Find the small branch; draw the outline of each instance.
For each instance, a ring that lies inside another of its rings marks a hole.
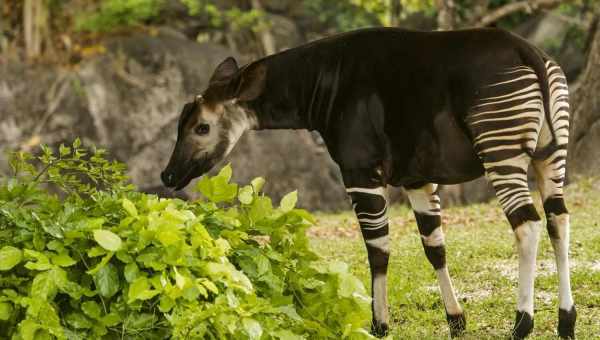
[[[491,24],[511,14],[522,11],[531,12],[544,8],[551,8],[568,1],[569,0],[525,0],[507,4],[491,11],[481,17],[475,21],[474,26],[481,27],[489,26]]]

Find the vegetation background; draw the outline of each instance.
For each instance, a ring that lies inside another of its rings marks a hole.
[[[94,144],[107,148],[112,157],[127,164],[132,181],[146,192],[172,195],[161,188],[159,174],[168,158],[175,139],[177,118],[184,103],[203,90],[215,65],[231,54],[243,63],[332,34],[366,26],[393,26],[423,30],[441,30],[495,26],[518,33],[553,56],[565,68],[572,93],[572,123],[568,174],[570,183],[567,202],[573,213],[574,294],[581,309],[578,335],[583,339],[600,337],[600,280],[598,212],[600,185],[593,177],[600,168],[600,12],[599,0],[148,0],[3,0],[0,4],[0,150],[38,151],[37,144],[60,145],[80,136],[84,146]],[[443,224],[452,226],[448,236],[449,264],[469,317],[468,339],[496,338],[509,333],[512,320],[516,266],[512,237],[497,205],[477,204],[448,210]],[[235,180],[245,184],[258,175],[268,179],[263,190],[277,201],[293,189],[299,189],[298,205],[312,210],[336,211],[350,208],[337,170],[317,135],[300,131],[248,132],[230,156]],[[432,272],[425,261],[411,214],[405,207],[393,211],[392,223],[394,248],[391,265],[393,337],[435,339],[447,337],[443,312]],[[317,226],[309,230],[312,242],[326,257],[348,261],[352,272],[368,283],[366,257],[353,216],[346,212],[339,214],[317,214]],[[556,319],[556,282],[548,241],[542,243],[535,338],[553,338]],[[484,179],[443,188],[443,205],[485,202],[493,197]],[[0,154],[0,175],[10,171],[5,154]],[[392,192],[395,202],[404,200],[400,189]],[[178,192],[179,197],[195,196],[194,192]]]

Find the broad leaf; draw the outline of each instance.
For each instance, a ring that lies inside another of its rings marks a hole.
[[[120,288],[119,275],[115,266],[109,263],[97,271],[94,276],[94,282],[100,294],[104,297],[109,298],[113,296],[118,292]]]
[[[292,191],[284,196],[281,201],[280,204],[280,208],[283,212],[287,212],[292,210],[295,206],[297,202],[297,191]]]
[[[98,229],[93,231],[94,238],[98,244],[107,250],[112,251],[118,251],[122,245],[122,241],[120,237],[112,232],[108,230]]]
[[[0,271],[6,271],[11,269],[22,261],[22,252],[20,249],[10,246],[5,246],[0,249]]]

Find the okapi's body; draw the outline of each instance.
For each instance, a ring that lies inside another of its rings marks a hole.
[[[306,129],[319,131],[332,157],[339,166],[364,236],[371,266],[373,299],[373,332],[380,335],[387,332],[387,308],[386,275],[389,252],[386,185],[405,186],[414,211],[426,255],[436,271],[452,335],[458,335],[465,327],[463,312],[456,298],[445,262],[444,235],[440,225],[440,203],[436,185],[461,183],[485,174],[492,183],[516,236],[520,256],[517,319],[513,334],[517,338],[526,337],[533,327],[533,284],[540,218],[533,205],[527,182],[527,168],[531,162],[535,167],[548,221],[548,230],[556,253],[560,290],[559,334],[563,337],[574,336],[575,310],[570,289],[568,263],[568,214],[562,198],[568,131],[568,92],[563,72],[547,56],[520,38],[501,30],[485,29],[444,32],[418,32],[387,28],[354,31],[331,37],[264,58],[241,69],[229,58],[217,68],[203,97],[188,105],[181,118],[176,150],[163,178],[166,185],[181,187],[212,166],[228,152],[245,129]],[[197,131],[200,126],[212,125],[221,131],[210,133]],[[197,132],[190,137],[189,129]]]

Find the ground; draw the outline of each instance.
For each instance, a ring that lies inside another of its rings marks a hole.
[[[451,207],[443,210],[443,223],[446,234],[447,261],[454,284],[467,317],[467,331],[463,339],[489,339],[506,338],[512,328],[515,316],[518,260],[512,232],[497,202],[465,207]],[[450,338],[434,271],[425,258],[411,209],[404,206],[395,206],[390,210],[391,252],[388,282],[391,326],[391,339],[437,339]],[[600,339],[600,179],[578,180],[566,188],[566,201],[571,214],[571,259],[573,293],[578,312],[576,334],[579,339]],[[350,211],[337,214],[317,214],[317,225],[310,230],[311,241],[318,252],[327,258],[347,261],[356,275],[370,288],[366,253],[355,218]],[[535,324],[531,339],[556,339],[557,313],[557,279],[552,248],[545,228],[542,232],[538,258],[538,272],[536,281]],[[543,212],[537,198],[538,212]]]

